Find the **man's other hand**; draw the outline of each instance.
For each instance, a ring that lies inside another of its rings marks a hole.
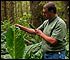
[[[41,35],[42,33],[42,31],[37,29],[35,29],[35,33],[38,35]]]

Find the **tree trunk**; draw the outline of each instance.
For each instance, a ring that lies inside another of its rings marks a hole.
[[[7,15],[6,6],[6,1],[1,1],[1,20],[4,21],[2,20],[7,19]]]
[[[34,25],[36,28],[40,25],[40,22],[38,18],[40,14],[40,12],[39,5],[37,5],[41,2],[39,1],[30,1],[30,9],[32,16],[30,23]]]
[[[69,1],[64,1],[64,13],[66,21],[65,21],[67,25],[67,29],[69,26]]]
[[[7,19],[7,15],[6,8],[6,1],[4,1],[4,19]]]
[[[7,15],[7,19],[10,19],[10,1],[6,1],[6,9]]]
[[[17,8],[16,5],[17,7],[16,3],[17,4],[15,0],[14,7],[14,15],[16,19],[17,15]]]
[[[4,10],[3,5],[4,7],[4,3],[5,2],[1,1],[1,20],[2,22],[4,18],[3,15],[4,17],[3,13],[4,15]]]
[[[11,23],[14,23],[14,2],[12,1],[10,1],[10,19]]]
[[[23,9],[22,5],[22,1],[21,0],[20,5],[21,9],[20,7],[21,11],[20,10],[21,13],[21,17],[23,17],[23,12],[22,7]]]

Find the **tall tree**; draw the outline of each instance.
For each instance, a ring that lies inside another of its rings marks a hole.
[[[64,9],[65,17],[67,25],[68,28],[69,26],[69,1],[64,1]]]
[[[12,1],[10,1],[10,18],[11,22],[14,22],[14,2]]]
[[[1,1],[1,21],[3,21],[3,20],[4,8],[3,10],[4,3],[5,2]]]
[[[32,21],[31,22],[36,28],[39,24],[39,20],[37,20],[38,14],[39,16],[39,11],[37,10],[38,6],[38,4],[41,2],[39,1],[30,1],[30,6],[32,17]]]
[[[16,6],[17,2],[15,0],[14,5],[14,13],[15,19],[17,16],[17,4]]]
[[[7,19],[7,15],[6,6],[6,1],[4,1],[4,15],[5,19]]]
[[[9,17],[9,3],[10,2],[6,1],[6,12],[7,20]],[[5,10],[4,9],[4,11],[5,11]]]
[[[6,6],[6,1],[1,1],[1,20],[7,19],[7,15]]]
[[[17,7],[18,10],[17,15],[18,13],[18,17],[20,17],[20,4],[18,0],[17,2],[18,6],[17,4],[18,9]]]
[[[20,1],[20,8],[21,18],[23,16],[23,12],[22,7],[23,9],[22,5],[22,1]]]
[[[40,5],[40,2],[43,3],[40,1],[30,1],[30,9],[32,16],[32,18],[30,22],[32,24],[37,28],[41,23],[41,19],[39,19],[43,17],[42,14],[41,15],[43,5]]]

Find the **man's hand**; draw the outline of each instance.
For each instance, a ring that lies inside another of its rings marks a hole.
[[[54,45],[58,42],[57,41],[55,38],[48,36],[41,31],[42,30],[35,29],[35,33],[40,36],[45,40]]]
[[[15,26],[20,28],[22,30],[32,34],[35,34],[35,30],[30,28],[28,28],[19,24],[15,24]]]
[[[22,25],[19,24],[15,24],[15,26],[20,27]]]
[[[43,32],[41,30],[35,29],[35,33],[38,35],[41,35]]]

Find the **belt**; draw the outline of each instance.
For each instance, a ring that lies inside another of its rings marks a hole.
[[[48,52],[44,52],[47,53],[58,53],[62,51],[46,51]]]
[[[60,53],[66,49],[64,49],[60,51],[45,51],[43,52],[47,54],[50,53]]]

